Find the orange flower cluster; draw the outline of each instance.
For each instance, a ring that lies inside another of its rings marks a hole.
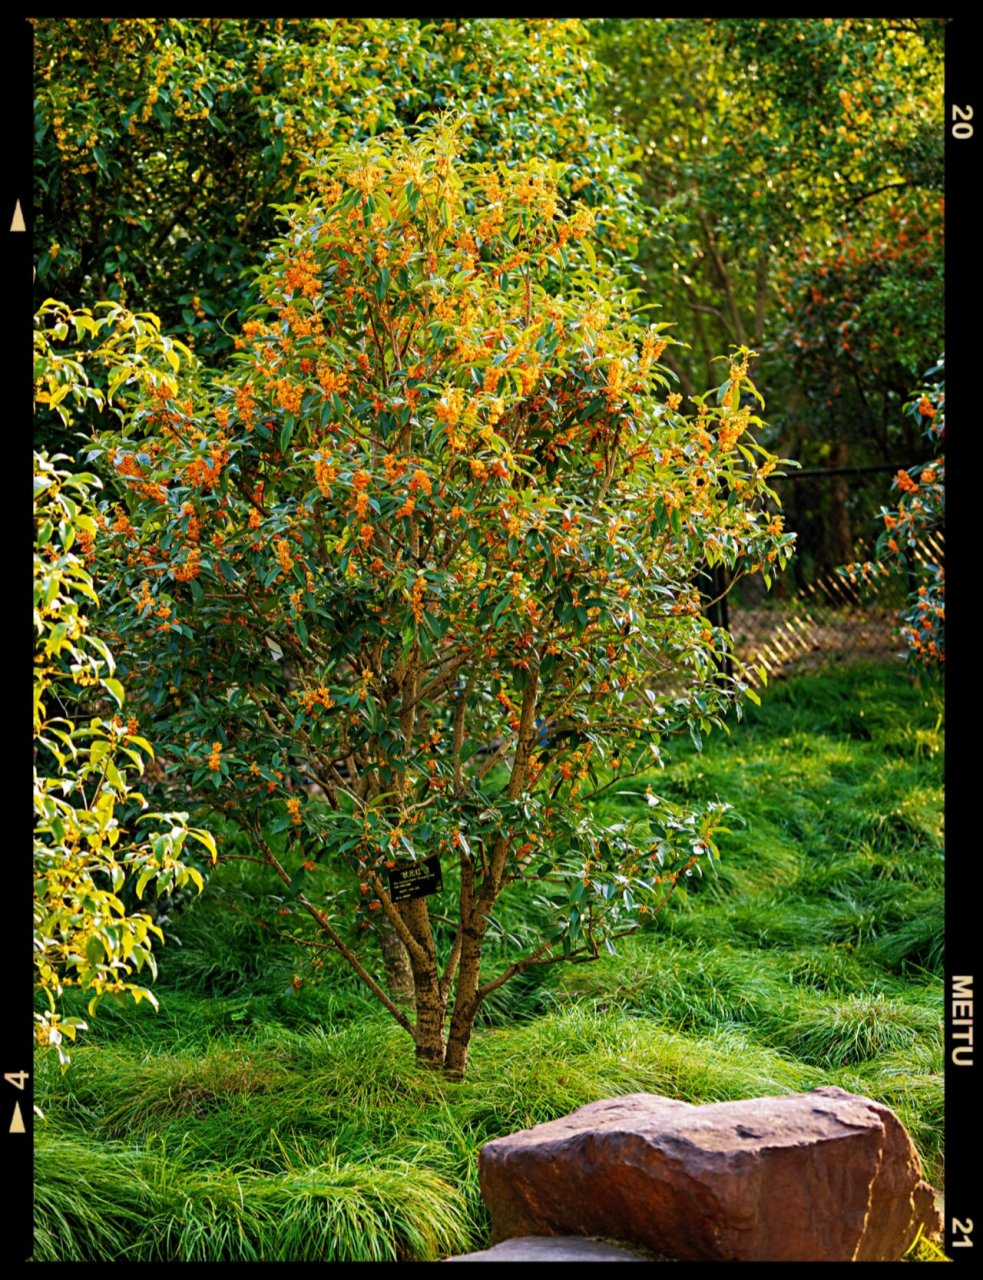
[[[462,444],[454,429],[459,424],[464,407],[465,399],[465,391],[461,388],[454,387],[447,390],[435,408],[435,413],[438,420],[444,423],[447,429],[448,442],[452,449],[460,449]]]
[[[287,412],[295,414],[300,412],[302,400],[302,393],[300,388],[286,378],[281,378],[276,381],[276,403]]]
[[[293,306],[286,306],[281,309],[282,317],[295,337],[307,337],[321,329],[320,317],[300,314]],[[305,364],[309,367],[304,371],[309,371],[311,361],[302,361],[302,368]]]
[[[323,497],[327,499],[331,497],[333,483],[337,477],[337,472],[330,455],[316,454],[314,460],[314,469],[315,481]]]
[[[368,508],[368,495],[367,491],[371,482],[371,478],[368,472],[363,469],[359,469],[355,473],[352,480],[352,486],[356,493],[355,505],[354,509],[356,517],[360,521],[364,519]]]
[[[745,428],[745,422],[741,420],[741,415],[737,415],[729,421],[722,424],[717,437],[719,448],[723,451],[731,450]]]
[[[529,395],[535,387],[539,379],[541,370],[538,359],[533,357],[527,365],[519,366],[515,369],[521,379],[521,390],[523,395]]]
[[[165,483],[148,483],[135,486],[141,494],[161,504],[167,503],[167,491]]]
[[[86,562],[91,564],[94,560],[95,556],[94,545],[94,534],[86,529],[80,529],[77,535],[77,544]]]
[[[392,454],[386,454],[383,458],[383,465],[386,481],[391,484],[398,480],[404,473],[406,469],[406,464],[398,459]]]
[[[173,573],[176,580],[181,581],[188,581],[198,576],[200,569],[201,552],[199,548],[193,547],[189,552],[183,564],[175,567]]]
[[[110,460],[120,475],[132,478],[136,481],[144,481],[144,472],[134,454],[124,454],[117,462],[115,450],[111,452]],[[163,504],[167,500],[166,483],[136,483],[133,487],[141,494]]]
[[[134,477],[139,479],[143,479],[144,474],[134,455],[130,454],[124,454],[115,464],[116,469],[121,475]]]
[[[282,573],[285,575],[289,574],[294,564],[287,541],[283,538],[277,538],[275,541],[275,547],[277,558],[281,568]]]
[[[918,412],[924,417],[934,417],[936,413],[936,409],[927,396],[923,395],[918,404]]]
[[[424,611],[423,599],[426,591],[426,580],[421,576],[416,578],[410,593],[410,600],[411,608],[415,619],[418,623],[422,622]]]
[[[338,373],[323,364],[318,364],[318,379],[319,385],[325,397],[335,394],[341,395],[347,387],[348,377],[344,372]]]
[[[494,426],[503,416],[505,408],[505,400],[501,397],[492,397],[488,403],[487,412],[487,423],[489,428]]]
[[[164,382],[157,382],[151,388],[151,397],[154,406],[151,415],[151,421],[163,422],[168,418],[167,403],[171,398],[173,390]],[[108,461],[114,461],[110,455]]]
[[[317,278],[317,266],[313,254],[308,251],[302,251],[294,262],[290,263],[285,269],[285,280],[287,289],[292,292],[301,292],[305,297],[312,298],[318,295],[320,285]]]
[[[613,411],[622,397],[625,378],[625,372],[623,362],[619,359],[612,359],[608,367],[606,383],[606,396],[608,409]]]
[[[301,802],[299,798],[293,797],[286,801],[286,807],[290,816],[291,822],[295,825],[301,825],[301,819],[300,812]]]
[[[428,475],[421,468],[414,471],[408,487],[411,493],[419,491],[428,496],[432,493],[432,483]]]
[[[185,537],[188,542],[195,543],[199,542],[201,531],[201,521],[193,506],[189,501],[182,505],[181,512],[182,517],[187,517],[188,522]]]
[[[189,485],[198,485],[206,489],[213,489],[217,484],[226,455],[221,452],[211,454],[210,460],[196,458],[185,468],[185,475]]]
[[[208,768],[214,772],[219,772],[221,765],[221,758],[222,744],[216,741],[212,744],[208,762]]]
[[[640,359],[640,367],[643,372],[647,371],[651,363],[658,360],[667,346],[666,340],[658,338],[656,331],[650,329],[643,341]]]
[[[255,418],[255,403],[250,386],[242,386],[236,389],[235,396],[236,409],[244,426],[248,429],[253,429]]]
[[[303,692],[300,696],[300,700],[306,712],[309,716],[317,705],[327,710],[335,705],[327,688],[322,684],[313,689]]]
[[[918,488],[917,482],[911,477],[909,473],[903,470],[899,470],[896,475],[895,480],[898,487],[902,492],[909,493],[915,493]]]

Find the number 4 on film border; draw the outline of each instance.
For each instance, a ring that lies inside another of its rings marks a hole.
[[[8,1132],[13,1133],[26,1133],[26,1128],[18,1099],[14,1105],[13,1113],[10,1122]],[[22,1070],[17,1072],[4,1073],[4,1081],[12,1085],[19,1090],[24,1091],[30,1073]]]

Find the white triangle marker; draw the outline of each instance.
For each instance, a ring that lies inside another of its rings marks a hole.
[[[27,231],[21,208],[20,202],[18,198],[13,216],[10,229],[12,233],[16,231],[23,232]]]
[[[9,1132],[14,1133],[25,1133],[26,1130],[18,1100],[15,1104],[13,1116],[9,1128]]]

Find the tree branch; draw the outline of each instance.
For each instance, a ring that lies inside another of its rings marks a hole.
[[[891,189],[903,188],[912,185],[910,181],[906,180],[901,180],[887,183],[880,186],[853,198],[848,202],[852,205],[858,204],[886,190]]]
[[[321,929],[331,940],[332,945],[344,958],[368,988],[415,1041],[415,1027],[365,969],[331,924],[325,914],[300,893],[296,899],[312,917]],[[263,837],[258,825],[254,825],[250,832],[264,852],[266,862],[287,885],[291,884],[292,878]],[[244,830],[251,830],[244,821],[238,820]]]

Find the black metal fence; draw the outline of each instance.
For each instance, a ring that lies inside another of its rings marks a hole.
[[[857,585],[837,571],[845,565],[871,562],[881,525],[879,510],[897,505],[890,478],[905,467],[900,464],[796,471],[774,479],[773,486],[779,497],[786,528],[796,534],[796,552],[787,571],[776,574],[769,592],[758,574],[734,583],[712,617],[731,631],[739,656],[773,673],[796,666],[815,665],[846,658],[891,656],[902,651],[896,633],[898,611],[914,580],[919,562],[944,563],[944,531],[938,530],[925,536],[909,557],[907,576],[878,571]],[[728,585],[718,570],[715,595]]]

